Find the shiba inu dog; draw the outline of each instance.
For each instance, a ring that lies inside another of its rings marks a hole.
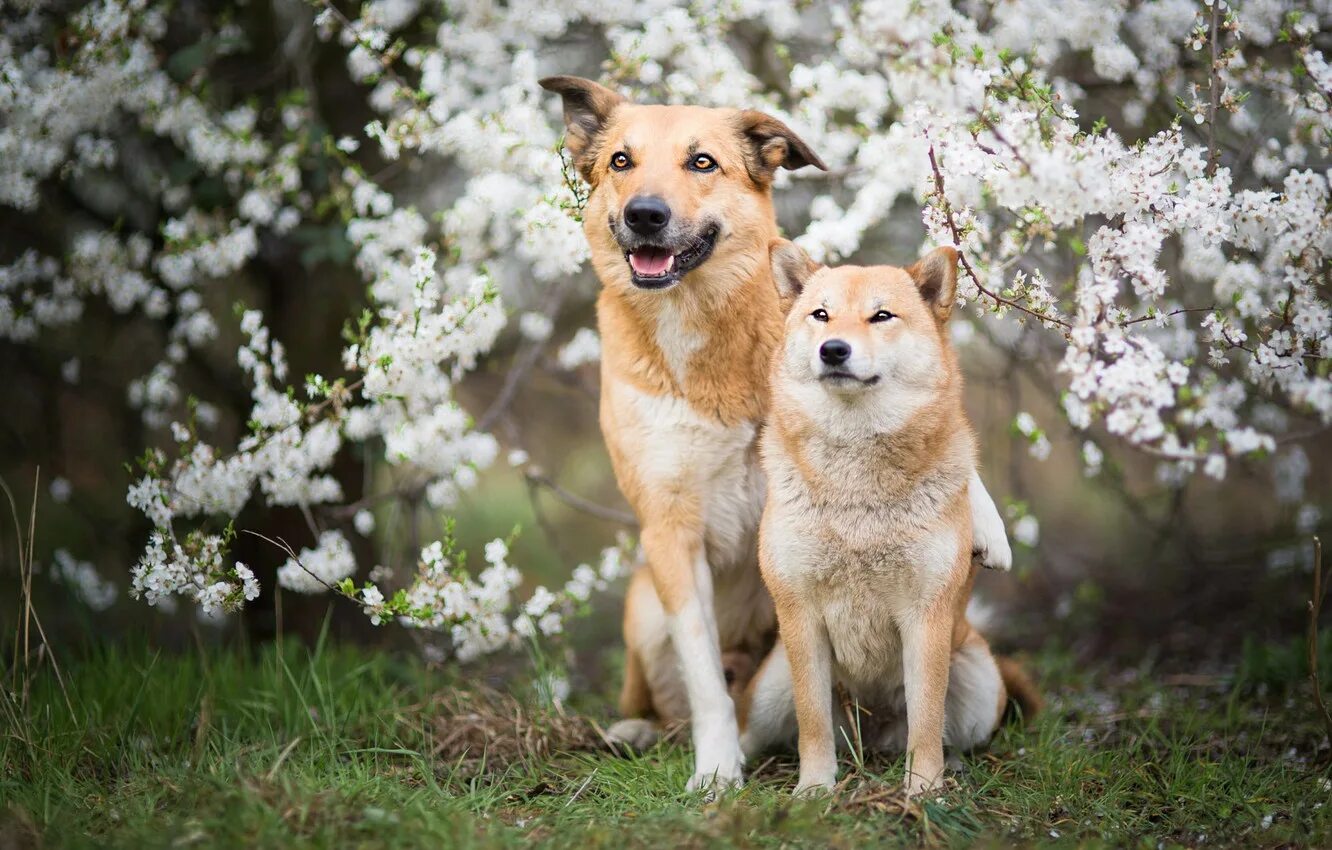
[[[988,742],[1006,707],[1009,681],[1030,712],[1036,704],[1029,682],[1010,666],[1006,675],[965,615],[975,575],[971,498],[976,466],[975,437],[963,411],[961,374],[945,329],[955,300],[957,251],[942,247],[910,267],[846,267],[817,269],[793,243],[777,242],[773,250],[775,281],[789,309],[783,342],[773,362],[769,424],[762,438],[762,459],[770,490],[761,525],[760,565],[778,613],[780,641],[752,681],[743,747],[751,755],[798,732],[800,764],[798,792],[834,786],[838,732],[834,720],[834,688],[839,686],[870,712],[858,732],[863,743],[907,752],[906,790],[913,795],[935,786],[944,771],[944,745],[963,750]]]
[[[758,666],[773,644],[777,619],[757,565],[757,529],[766,491],[756,444],[767,411],[769,364],[782,332],[783,311],[772,276],[768,247],[779,236],[770,189],[776,170],[824,166],[815,153],[784,123],[759,111],[635,104],[591,80],[562,76],[542,79],[541,86],[562,96],[567,151],[591,189],[583,220],[594,267],[603,285],[596,309],[602,342],[600,423],[618,483],[640,522],[647,569],[636,572],[628,591],[624,623],[627,652],[621,709],[626,718],[610,728],[612,738],[640,748],[651,744],[661,722],[689,719],[696,757],[690,789],[741,781],[742,759],[734,701],[727,687],[727,669]],[[1011,558],[1002,522],[984,489],[977,482],[978,542],[988,565],[1007,569]],[[749,665],[723,664],[723,653],[733,662],[747,656]]]

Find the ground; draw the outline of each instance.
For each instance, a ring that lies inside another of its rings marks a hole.
[[[1324,734],[1291,649],[1252,650],[1233,674],[1169,676],[1144,668],[1111,673],[1049,650],[1028,659],[1052,700],[1048,711],[1029,725],[1004,728],[987,752],[967,757],[943,797],[920,806],[906,804],[896,790],[901,763],[843,759],[843,787],[833,799],[794,801],[794,759],[781,757],[756,766],[743,790],[712,803],[682,792],[691,767],[687,746],[671,741],[640,757],[617,757],[600,746],[596,727],[612,716],[602,695],[561,710],[541,705],[529,684],[507,685],[513,696],[475,687],[476,667],[452,673],[389,652],[289,645],[282,650],[208,649],[182,655],[120,646],[66,653],[57,679],[48,657],[25,677],[6,674],[0,728],[0,848],[85,846],[180,847],[290,846],[577,847],[854,847],[903,845],[1278,846],[1332,846],[1332,785]]]

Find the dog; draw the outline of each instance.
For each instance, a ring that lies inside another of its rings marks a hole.
[[[965,751],[988,742],[1003,716],[1011,691],[1029,714],[1039,707],[1029,681],[1012,665],[1000,665],[965,615],[977,569],[972,557],[973,522],[969,490],[976,477],[976,441],[962,406],[963,379],[945,327],[956,298],[958,253],[941,247],[906,269],[889,266],[818,268],[791,242],[777,242],[773,249],[774,279],[789,310],[782,346],[774,359],[769,420],[760,448],[769,491],[760,531],[760,567],[777,609],[780,641],[751,682],[743,748],[750,757],[797,734],[800,763],[797,793],[834,787],[838,738],[907,753],[906,792],[912,796],[937,786],[945,767],[943,746]],[[870,712],[861,721],[834,723],[835,688]]]
[[[784,122],[754,110],[636,104],[591,80],[557,75],[539,83],[562,98],[566,151],[591,190],[582,216],[594,268],[603,285],[596,309],[602,343],[600,424],[618,485],[639,520],[646,565],[631,578],[624,615],[625,671],[620,706],[624,718],[607,730],[611,739],[639,749],[652,745],[663,723],[689,719],[696,762],[688,789],[716,788],[741,783],[743,763],[735,701],[729,691],[722,653],[760,663],[775,641],[776,615],[757,564],[757,533],[766,491],[756,443],[767,412],[769,364],[782,333],[783,311],[772,277],[768,246],[779,236],[770,190],[777,170],[826,166]],[[980,551],[988,565],[1006,569],[1012,560],[1002,521],[980,482],[976,485]]]

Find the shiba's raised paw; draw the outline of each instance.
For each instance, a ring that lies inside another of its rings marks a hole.
[[[981,565],[986,568],[1002,571],[1009,571],[1012,566],[1012,552],[1006,536],[999,536],[997,545],[988,545],[982,544],[980,535],[976,534],[974,541],[973,555],[980,559]]]
[[[979,558],[983,567],[1004,571],[1010,570],[1012,565],[1012,552],[1003,520],[996,507],[981,483],[978,476],[974,476],[969,489],[973,519],[973,556]]]
[[[642,752],[651,748],[660,739],[661,731],[657,724],[644,718],[625,718],[614,723],[606,730],[606,738],[614,749],[630,752]]]

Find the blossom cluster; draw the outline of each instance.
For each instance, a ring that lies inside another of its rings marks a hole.
[[[626,575],[635,555],[628,538],[602,550],[598,565],[579,564],[568,581],[558,592],[538,585],[521,605],[515,605],[514,594],[522,581],[522,574],[509,563],[509,544],[503,539],[494,539],[484,547],[485,567],[474,577],[465,567],[465,553],[459,553],[450,533],[422,549],[415,582],[387,599],[377,585],[368,582],[358,590],[349,578],[338,583],[337,591],[360,604],[375,625],[394,617],[405,626],[447,632],[456,658],[466,661],[538,636],[552,637],[563,632],[565,619],[587,603],[594,591],[605,591],[611,584]]]
[[[223,534],[209,534],[195,529],[179,541],[160,530],[152,534],[143,555],[133,569],[130,593],[134,598],[142,598],[150,604],[173,606],[175,597],[182,596],[196,603],[203,613],[210,615],[235,610],[259,596],[259,585],[253,572],[245,563],[233,562],[228,566],[226,556],[231,535],[229,530]]]

